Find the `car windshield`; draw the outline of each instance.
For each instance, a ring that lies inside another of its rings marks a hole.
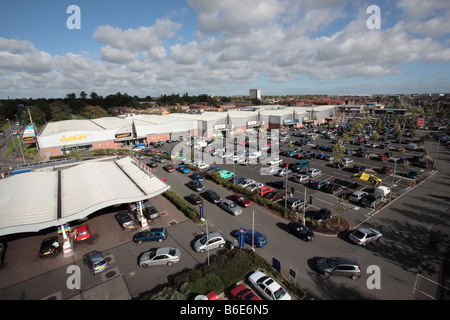
[[[363,239],[365,236],[366,235],[362,232],[358,230],[356,230],[353,234],[355,237],[359,239]]]
[[[275,290],[274,295],[277,300],[281,299],[282,297],[286,295],[286,293],[282,287],[281,287],[276,291]]]
[[[335,268],[333,267],[337,266],[337,262],[335,258],[329,258],[326,260],[328,265],[330,266],[328,267]]]
[[[172,248],[169,250],[169,255],[174,256],[175,256],[176,252],[176,249]]]

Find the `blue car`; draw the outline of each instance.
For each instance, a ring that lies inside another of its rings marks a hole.
[[[311,183],[311,188],[319,190],[328,183],[327,181],[317,180]]]
[[[133,241],[140,244],[141,242],[156,241],[161,242],[167,239],[167,230],[164,228],[151,228],[151,229],[136,233],[133,237]]]
[[[177,170],[182,173],[186,174],[190,172],[189,168],[186,167],[188,166],[183,165],[179,165],[181,166],[178,166]]]
[[[246,230],[244,235],[244,239],[245,243],[252,245],[252,240],[255,247],[260,248],[264,247],[267,243],[267,238],[261,233],[257,231],[250,230]],[[237,238],[239,235],[237,232],[236,234]]]
[[[197,172],[193,173],[190,177],[195,180],[197,180],[201,182],[203,182],[205,179],[203,175]]]

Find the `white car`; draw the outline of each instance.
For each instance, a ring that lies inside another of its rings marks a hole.
[[[344,165],[347,165],[353,163],[353,159],[349,158],[343,158],[342,161]]]
[[[363,197],[367,196],[368,194],[367,192],[358,190],[354,192],[349,196],[349,201],[356,203],[359,203]]]
[[[267,163],[267,165],[274,166],[274,165],[278,165],[282,163],[282,159],[271,159],[273,160],[269,160]]]
[[[248,187],[250,185],[255,182],[257,182],[251,179],[245,179],[245,180],[239,183],[238,185],[244,188]]]
[[[299,183],[308,182],[309,180],[309,176],[304,174],[299,174],[294,177],[293,177],[292,181]]]
[[[268,167],[262,168],[260,170],[261,174],[272,175],[276,173],[277,173],[280,168],[279,167],[275,167],[271,166],[272,167]]]
[[[291,170],[287,168],[279,168],[279,169],[275,175],[278,176],[283,177],[288,175],[292,173],[292,170]]]
[[[252,192],[256,190],[256,189],[261,187],[265,185],[264,184],[259,182],[254,182],[252,183],[246,187],[246,189]]]
[[[261,296],[265,299],[270,300],[292,300],[291,296],[286,292],[284,288],[271,277],[267,275],[260,271],[257,271],[250,275],[248,279],[252,287],[256,289]]]
[[[320,169],[311,168],[306,172],[306,176],[307,175],[312,178],[319,176],[323,173],[322,172]]]
[[[382,234],[378,231],[372,228],[361,228],[354,231],[349,235],[349,239],[355,243],[359,245],[364,246],[369,242],[373,241],[378,240],[382,237]]]

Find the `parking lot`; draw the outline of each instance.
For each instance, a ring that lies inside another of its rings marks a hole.
[[[395,163],[351,156],[355,164],[363,164],[371,172],[383,179],[382,185],[392,186],[393,193],[400,196],[394,200],[395,206],[381,206],[374,209],[352,204],[341,214],[350,222],[352,229],[361,226],[373,226],[383,232],[383,240],[379,243],[362,248],[354,245],[344,238],[318,235],[313,242],[305,242],[290,235],[285,230],[287,221],[255,204],[243,210],[243,214],[234,217],[209,201],[204,201],[204,212],[208,225],[194,225],[160,195],[151,201],[163,214],[149,225],[153,227],[162,226],[168,229],[169,237],[163,245],[180,247],[182,260],[171,268],[161,267],[145,270],[137,266],[137,258],[140,253],[159,244],[153,243],[139,246],[131,241],[133,235],[138,229],[122,230],[114,218],[115,210],[94,215],[87,221],[93,233],[92,241],[76,244],[74,255],[67,257],[57,256],[42,260],[37,257],[40,241],[57,232],[49,230],[10,241],[5,262],[0,273],[1,299],[44,299],[50,297],[62,299],[128,299],[166,283],[172,274],[195,267],[198,263],[206,263],[208,255],[194,252],[193,243],[209,227],[209,232],[220,231],[229,242],[236,244],[234,233],[241,227],[258,230],[268,237],[268,245],[255,251],[269,262],[275,258],[282,262],[281,271],[286,276],[294,269],[298,276],[296,283],[312,297],[323,299],[349,299],[353,298],[386,299],[411,299],[417,272],[421,265],[409,266],[406,259],[420,261],[424,250],[430,258],[429,248],[415,246],[419,239],[428,238],[428,233],[421,236],[411,244],[417,252],[408,248],[409,237],[400,236],[392,228],[393,222],[400,229],[404,228],[403,223],[416,224],[409,216],[398,215],[397,207],[404,205],[402,199],[412,203],[415,198],[406,198],[411,192],[420,192],[418,188],[412,189],[411,180],[402,175],[408,170],[403,168],[394,173],[382,175],[377,172],[381,165]],[[333,213],[339,196],[347,196],[356,190],[366,190],[372,187],[362,184],[355,184],[350,169],[334,169],[327,160],[310,159],[310,166],[322,170],[321,180],[340,182],[344,189],[334,195],[310,188],[307,182],[301,184],[290,181],[292,175],[287,177],[288,191],[294,186],[294,196],[303,198],[306,190],[307,200],[312,194],[312,205],[307,208],[307,212],[317,211],[321,208],[329,208]],[[364,270],[361,280],[354,281],[342,278],[327,279],[319,275],[314,269],[314,262],[319,258],[328,256],[349,256],[357,258]],[[103,251],[110,261],[111,271],[98,277],[89,275],[81,260],[82,255],[92,249]],[[195,192],[186,185],[191,179],[188,175],[176,171],[167,173],[159,163],[153,170],[156,175],[167,179],[172,191],[183,197]],[[286,181],[286,177],[278,177],[260,174],[261,164],[245,166],[236,164],[223,164],[221,168],[234,172],[238,176],[253,179],[266,185],[273,180]],[[79,265],[82,272],[82,289],[78,291],[70,290],[66,287],[68,265]],[[382,290],[369,290],[365,284],[369,276],[366,272],[368,265],[380,266],[382,273]],[[204,181],[205,188],[215,190],[223,199],[231,197],[231,192],[210,181]],[[393,252],[397,245],[410,254],[388,255],[386,251]],[[392,152],[398,156],[412,157],[416,152]],[[280,156],[284,163],[297,161],[288,157]],[[317,144],[331,144],[325,139],[318,138]],[[423,170],[421,175],[432,176],[432,170]],[[101,296],[103,285],[112,287]],[[383,150],[373,149],[370,154],[380,154]],[[313,145],[302,147],[307,150],[316,150]],[[170,150],[169,143],[159,150]],[[149,162],[151,157],[145,156],[143,162]],[[282,144],[280,150],[286,149],[286,144]],[[122,291],[122,295],[114,294]]]

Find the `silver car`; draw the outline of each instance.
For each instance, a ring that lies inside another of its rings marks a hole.
[[[217,248],[222,248],[224,247],[226,242],[222,235],[221,234],[217,232],[213,232],[205,235],[199,239],[194,243],[194,248],[196,252],[204,253],[207,250],[209,250]]]
[[[218,205],[226,211],[234,215],[235,216],[242,214],[242,209],[234,202],[230,200],[224,200]]]
[[[349,197],[349,201],[356,203],[359,203],[363,197],[367,196],[368,194],[368,193],[364,191],[358,191],[360,190],[353,192]]]
[[[142,254],[139,261],[139,266],[144,267],[166,265],[170,266],[180,261],[180,250],[176,248],[165,247],[163,248],[154,248]]]
[[[364,246],[369,242],[377,240],[379,240],[382,236],[381,232],[378,231],[372,228],[361,228],[354,231],[349,235],[349,239],[353,242],[359,245]]]
[[[304,174],[299,174],[294,177],[293,177],[292,181],[299,183],[308,182],[309,180],[309,176]]]
[[[313,178],[321,175],[322,173],[323,172],[319,169],[311,168],[306,172],[306,176],[307,175]]]

